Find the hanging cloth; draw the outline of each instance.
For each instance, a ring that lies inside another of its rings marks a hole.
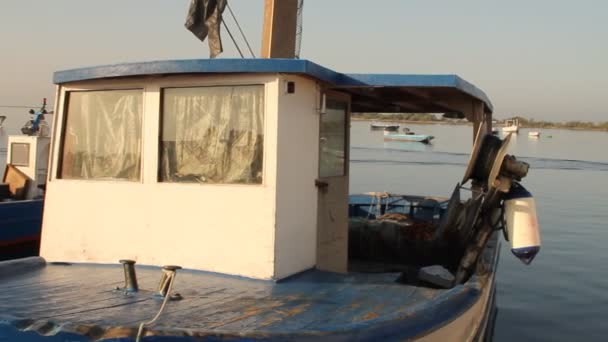
[[[209,49],[211,58],[217,57],[223,50],[220,34],[220,27],[222,20],[222,14],[227,4],[227,0],[192,0],[190,6],[186,20],[185,27],[203,42],[208,36]]]

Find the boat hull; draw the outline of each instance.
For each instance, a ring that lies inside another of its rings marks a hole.
[[[507,127],[503,127],[502,130],[503,132],[508,133],[518,133],[519,131],[519,127],[515,126],[509,126]]]
[[[400,125],[382,124],[371,124],[370,127],[370,129],[375,130],[394,131],[398,131]]]
[[[384,138],[385,141],[392,141],[411,142],[430,143],[434,138],[433,136],[427,135],[418,135],[398,134],[392,134],[388,135],[385,135]]]
[[[6,260],[39,255],[40,238],[42,221],[43,204],[43,200],[30,200],[26,201],[0,202],[0,260]]]

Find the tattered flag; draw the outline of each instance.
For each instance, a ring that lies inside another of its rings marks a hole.
[[[185,26],[190,31],[203,42],[208,37],[209,50],[211,59],[217,57],[223,50],[220,34],[220,27],[222,20],[222,14],[227,4],[227,0],[192,0],[190,6],[186,20]]]

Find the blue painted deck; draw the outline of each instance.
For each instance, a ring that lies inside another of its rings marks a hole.
[[[196,340],[316,340],[320,338],[332,340],[400,340],[420,336],[456,318],[478,300],[482,286],[494,286],[488,281],[490,273],[448,290],[442,290],[411,286],[395,282],[399,273],[378,273],[374,274],[352,273],[344,275],[311,270],[277,283],[189,270],[179,270],[173,290],[183,296],[182,300],[169,302],[159,321],[147,329],[149,336],[145,341],[162,341],[169,337],[185,341]],[[162,302],[150,292],[156,288],[161,272],[157,267],[136,267],[141,292],[128,295],[113,289],[123,285],[122,265],[60,264],[42,264],[41,257],[0,263],[0,340],[62,341],[109,340],[131,341],[136,334],[138,324],[155,316]],[[496,244],[488,248],[491,257],[487,261],[491,270],[496,260]],[[31,262],[40,264],[32,269]]]
[[[13,258],[38,255],[38,251],[41,231],[43,206],[43,200],[32,200],[28,201],[0,202],[0,260],[12,259]]]

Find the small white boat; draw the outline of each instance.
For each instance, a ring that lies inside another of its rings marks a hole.
[[[518,133],[519,129],[519,124],[518,119],[513,119],[511,120],[506,120],[505,125],[506,126],[502,127],[502,131],[508,133]]]
[[[419,142],[427,144],[430,143],[434,136],[421,134],[416,134],[413,132],[408,131],[403,134],[392,134],[388,132],[384,132],[384,141],[392,141],[413,142]]]
[[[541,133],[538,131],[530,131],[529,133],[528,131],[528,136],[533,137],[538,137],[536,138],[540,137]]]

